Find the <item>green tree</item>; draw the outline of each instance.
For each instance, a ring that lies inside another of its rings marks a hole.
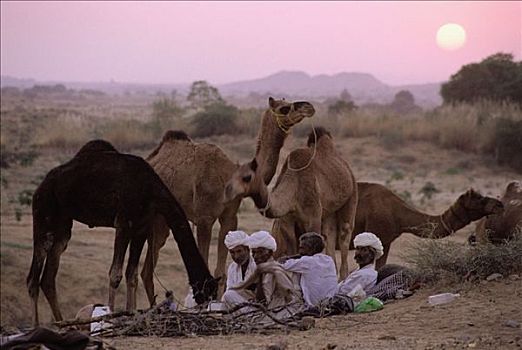
[[[398,113],[403,114],[415,112],[420,110],[420,107],[415,104],[415,100],[413,95],[410,91],[406,90],[401,90],[395,95],[394,100],[390,105],[393,110]]]
[[[218,103],[225,103],[217,88],[212,86],[206,81],[196,81],[192,83],[190,91],[187,99],[190,104],[192,108],[199,109],[204,108],[210,105]]]
[[[522,104],[522,61],[514,62],[512,54],[501,53],[497,53],[486,58],[479,63],[473,63],[465,65],[455,74],[451,76],[450,80],[441,87],[441,95],[445,103],[466,102],[471,102],[482,99],[486,99],[498,101],[511,101]]]
[[[192,134],[196,137],[206,137],[214,135],[233,134],[239,133],[239,128],[237,125],[237,121],[239,110],[234,106],[222,103],[215,103],[205,107],[205,109],[195,114],[192,121],[192,125],[194,126],[194,130]]]

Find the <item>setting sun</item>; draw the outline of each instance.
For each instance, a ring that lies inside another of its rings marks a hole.
[[[436,40],[439,47],[446,50],[455,50],[461,48],[465,44],[466,40],[466,33],[463,27],[457,24],[453,23],[447,23],[440,27],[437,32],[436,36]]]

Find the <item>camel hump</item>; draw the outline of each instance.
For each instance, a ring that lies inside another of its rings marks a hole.
[[[166,131],[162,139],[162,143],[164,142],[178,140],[191,141],[191,140],[187,133],[181,130],[170,130]]]
[[[323,127],[317,127],[313,129],[313,130],[309,135],[308,137],[307,146],[313,145],[316,141],[316,140],[319,141],[321,137],[325,136],[325,135],[330,137],[331,139],[331,135],[329,131],[328,131]]]
[[[301,168],[305,166],[310,162],[310,158],[312,157],[312,152],[311,154],[310,149],[304,148],[300,148],[291,152],[287,158],[287,160],[288,164],[291,169]]]
[[[174,141],[182,141],[193,142],[190,138],[187,133],[181,130],[168,130],[164,134],[160,143],[146,158],[147,161],[149,161],[157,155],[164,144],[164,143]]]
[[[118,152],[114,146],[109,142],[104,140],[93,140],[88,142],[83,146],[82,146],[76,155],[76,156],[93,153],[100,152]]]

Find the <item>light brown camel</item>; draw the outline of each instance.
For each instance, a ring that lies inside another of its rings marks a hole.
[[[218,258],[215,276],[224,277],[227,252],[224,242],[226,232],[237,229],[237,213],[241,197],[224,204],[223,197],[225,184],[239,167],[217,146],[212,144],[192,142],[184,132],[176,131],[168,131],[160,144],[147,159],[158,174],[180,203],[190,221],[196,224],[198,247],[207,264],[212,230],[215,221],[219,219],[220,227],[218,245]],[[315,113],[313,106],[307,102],[291,102],[283,100],[276,100],[270,97],[268,102],[269,107],[262,116],[255,157],[258,167],[254,177],[264,179],[268,184],[275,173],[279,157],[279,153],[292,126]],[[154,304],[154,295],[153,272],[158,259],[159,252],[168,236],[168,228],[160,216],[154,223],[155,241],[148,249],[145,263],[141,275],[149,301]]]
[[[514,181],[509,183],[504,194],[501,199],[504,206],[504,211],[481,219],[477,224],[475,236],[476,236],[476,241],[481,244],[489,242],[496,244],[499,244],[513,238],[517,232],[522,232],[522,186],[520,181]]]
[[[93,140],[84,145],[70,161],[51,170],[46,176],[33,195],[32,207],[33,213],[33,256],[30,271],[27,278],[27,285],[33,308],[33,320],[35,325],[39,324],[38,309],[38,298],[40,286],[50,305],[56,321],[62,321],[62,316],[58,302],[55,281],[59,266],[61,255],[65,250],[70,239],[73,220],[79,221],[91,227],[114,227],[116,231],[112,264],[110,269],[109,306],[114,310],[116,290],[123,277],[122,270],[127,249],[129,248],[129,256],[125,275],[127,282],[127,310],[131,311],[136,308],[136,289],[138,278],[137,269],[141,252],[146,239],[150,239],[152,222],[156,215],[162,215],[171,229],[178,246],[189,277],[190,284],[197,293],[196,302],[202,303],[216,295],[217,283],[212,277],[198,250],[191,230],[183,210],[156,173],[144,159],[128,154],[119,153],[109,142],[101,140]]]
[[[503,211],[502,203],[496,199],[483,196],[471,189],[460,195],[454,204],[441,215],[432,215],[423,213],[412,207],[389,189],[382,185],[374,183],[358,182],[358,205],[356,213],[354,236],[365,231],[373,232],[381,239],[384,249],[384,255],[376,262],[377,269],[386,263],[392,242],[405,232],[411,233],[419,237],[428,238],[443,238],[457,231],[471,222],[480,219],[487,215],[499,213]],[[274,222],[273,233],[278,244],[278,254],[291,255],[297,252],[296,238],[303,233],[296,230],[292,217],[284,217]],[[353,250],[353,237],[349,247]]]
[[[286,216],[292,217],[296,225],[303,231],[312,231],[322,234],[326,239],[326,252],[335,260],[335,247],[337,242],[341,249],[340,277],[344,278],[348,272],[347,258],[348,246],[354,226],[357,200],[357,189],[355,179],[347,162],[337,153],[330,133],[323,128],[317,128],[309,135],[308,142],[309,147],[296,149],[289,154],[284,164],[275,186],[269,194],[266,184],[261,181],[252,182],[249,173],[256,170],[256,162],[252,162],[247,166],[242,167],[243,174],[234,176],[227,184],[225,196],[227,200],[234,200],[239,196],[248,195],[252,197],[255,204],[266,217],[275,218]]]

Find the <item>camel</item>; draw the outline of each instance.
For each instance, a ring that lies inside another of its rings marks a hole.
[[[239,165],[230,160],[218,146],[206,143],[194,143],[183,131],[168,131],[159,145],[147,158],[148,161],[180,203],[188,218],[196,226],[198,246],[203,258],[207,263],[213,224],[218,220],[220,224],[218,243],[218,258],[214,276],[224,277],[227,252],[224,242],[224,237],[228,232],[237,228],[237,212],[241,202],[241,197],[225,203],[223,199],[225,184],[238,169]],[[258,138],[255,158],[259,166],[251,176],[256,179],[261,178],[268,184],[274,176],[279,158],[279,153],[291,128],[305,118],[312,117],[315,111],[309,102],[291,102],[283,100],[276,100],[270,97],[268,102],[269,108],[263,113]],[[168,228],[160,217],[154,223],[155,240],[154,245],[147,250],[147,256],[141,275],[150,304],[154,304],[154,293],[153,272],[157,262],[160,250],[168,236]]]
[[[511,239],[515,236],[517,232],[522,232],[522,186],[520,181],[514,181],[509,183],[501,199],[504,206],[504,211],[481,219],[477,224],[476,229],[476,233],[470,237],[472,241],[475,236],[478,243],[483,244],[489,242],[495,244],[499,244]]]
[[[381,239],[385,253],[376,263],[376,269],[386,264],[392,242],[404,232],[408,232],[423,238],[443,238],[457,231],[471,222],[492,214],[497,214],[503,211],[503,204],[496,199],[483,196],[471,189],[460,195],[454,204],[441,215],[432,215],[423,213],[412,207],[386,187],[375,183],[357,182],[358,194],[358,206],[356,211],[354,236],[365,231],[373,232]],[[272,231],[278,244],[278,254],[295,254],[297,250],[296,237],[303,233],[296,231],[292,217],[284,217],[275,221]],[[353,238],[349,245],[353,250]]]
[[[335,249],[336,243],[340,246],[341,254],[340,277],[344,278],[348,271],[347,258],[348,246],[354,226],[357,200],[357,189],[355,179],[348,163],[337,153],[330,133],[320,126],[310,134],[308,140],[308,145],[313,147],[300,148],[291,152],[285,161],[274,188],[269,194],[266,184],[262,181],[254,181],[250,177],[249,173],[256,170],[257,164],[254,160],[242,169],[245,173],[232,179],[227,184],[225,196],[227,200],[232,200],[247,193],[253,200],[258,209],[269,218],[291,217],[296,226],[303,232],[312,231],[322,234],[326,239],[326,252],[335,260]]]
[[[122,269],[127,248],[130,244],[130,251],[125,275],[127,283],[127,310],[132,311],[136,308],[137,267],[142,249],[146,240],[151,238],[152,219],[157,215],[162,215],[172,230],[188,274],[190,284],[196,292],[196,302],[202,303],[216,295],[217,281],[213,279],[204,260],[198,250],[191,230],[183,210],[159,177],[145,160],[133,155],[120,153],[108,142],[101,140],[93,140],[84,145],[70,161],[51,170],[46,176],[33,195],[33,256],[30,271],[27,278],[28,291],[32,300],[34,325],[39,325],[38,308],[38,296],[40,286],[49,303],[56,321],[62,320],[62,315],[59,307],[55,283],[61,255],[65,250],[70,239],[73,219],[92,227],[114,227],[116,231],[113,258],[109,274],[109,306],[114,309],[116,290],[122,279]]]

